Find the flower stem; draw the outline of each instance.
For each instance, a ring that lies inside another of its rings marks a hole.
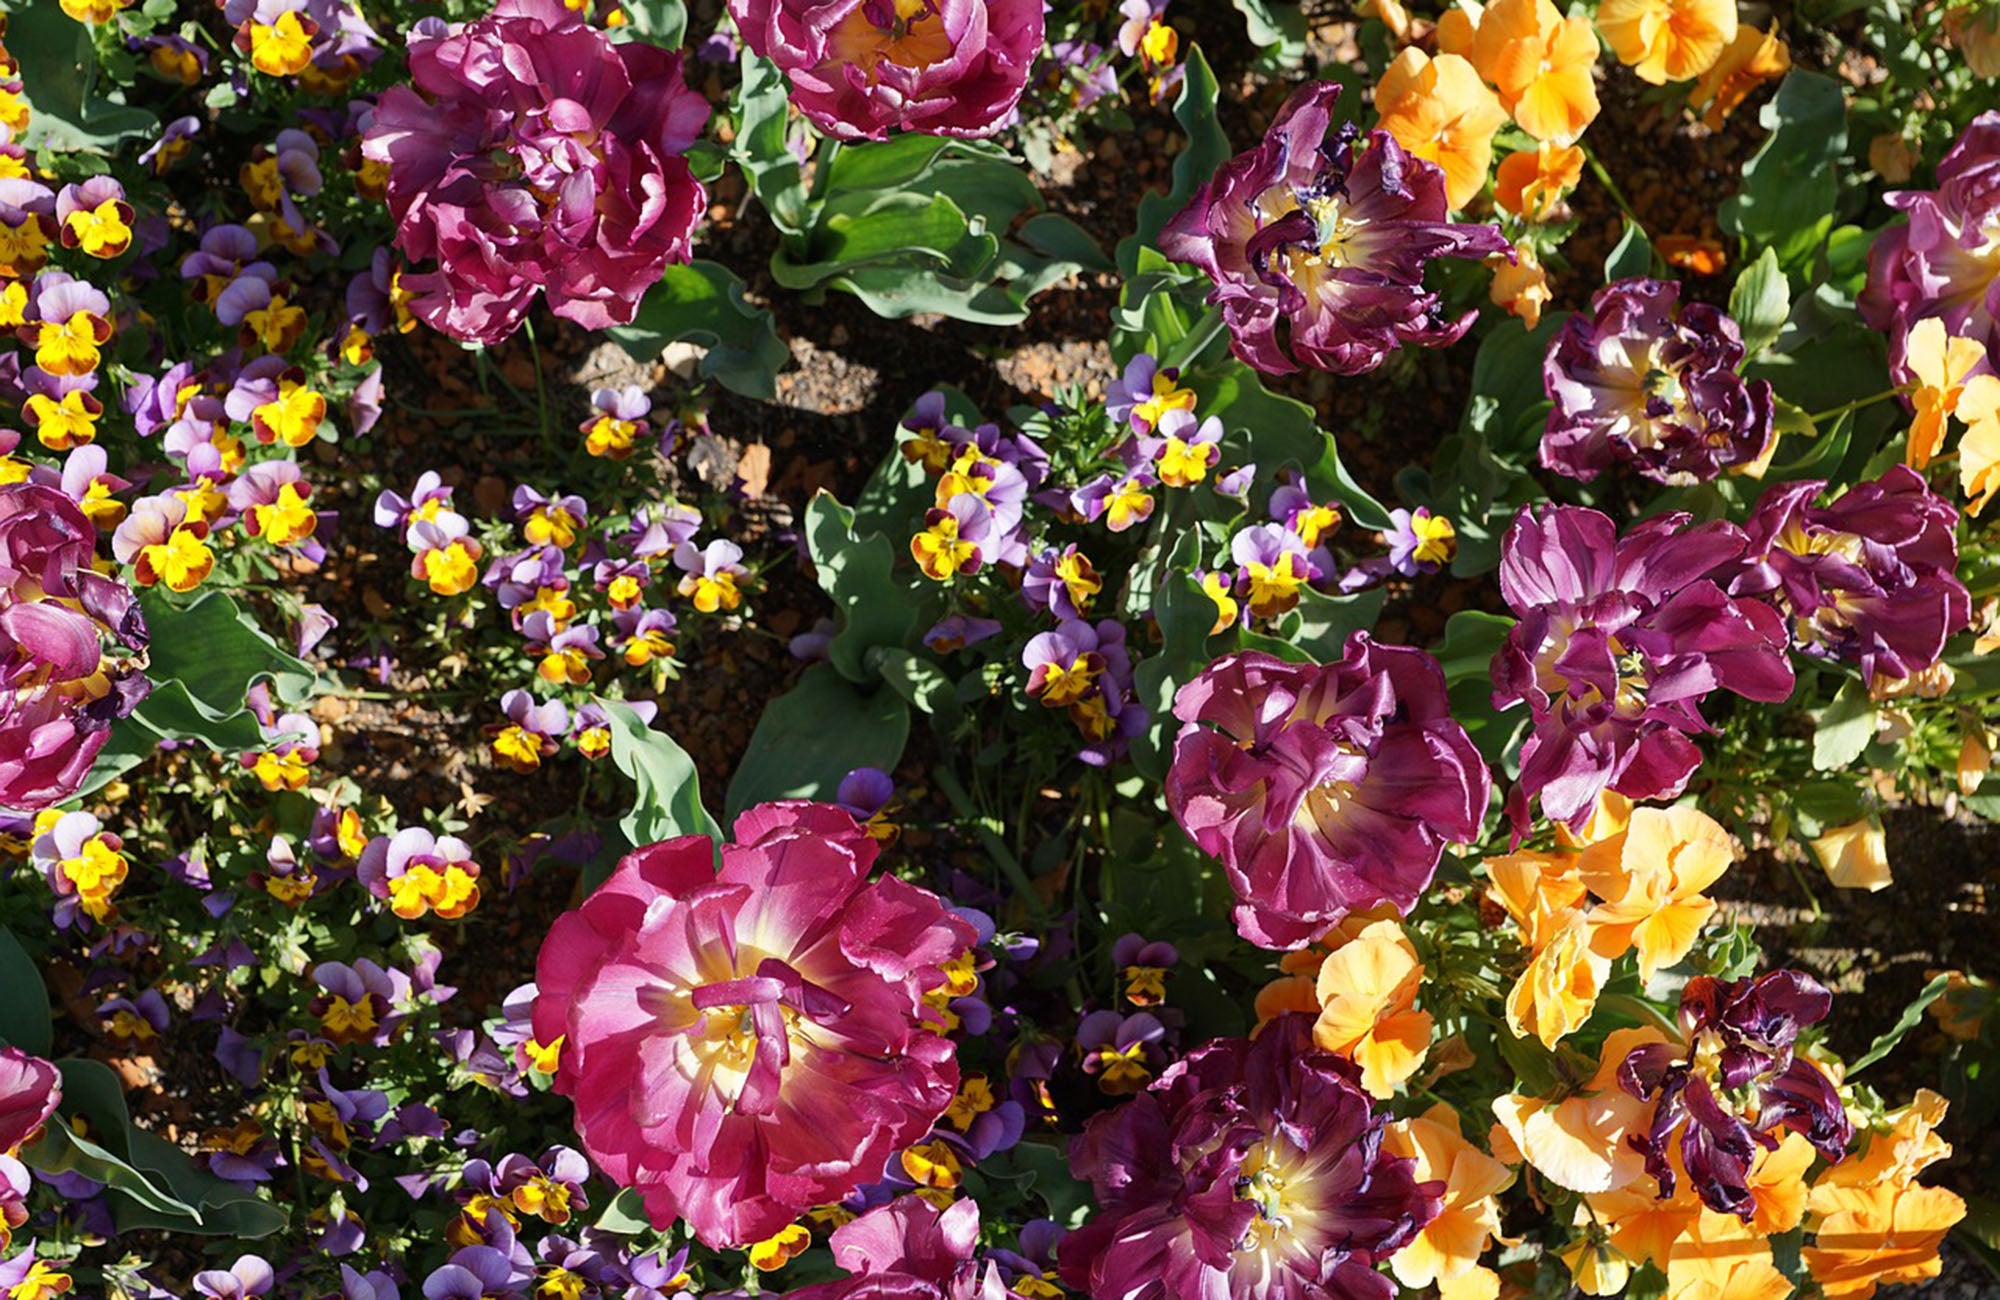
[[[1901,394],[1901,389],[1893,388],[1819,412],[1810,413],[1808,417],[1815,425],[1827,418],[1862,409]]]
[[[1651,243],[1651,237],[1647,234],[1645,225],[1589,145],[1580,142],[1579,146],[1582,150],[1591,173],[1606,190],[1616,206],[1629,222]]]

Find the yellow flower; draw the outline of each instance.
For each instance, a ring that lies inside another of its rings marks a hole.
[[[250,60],[258,70],[272,76],[287,76],[299,73],[312,61],[312,33],[296,12],[286,10],[272,24],[252,23],[249,32]]]
[[[1391,1098],[1421,1065],[1431,1040],[1433,1017],[1414,1006],[1424,969],[1409,938],[1396,921],[1383,920],[1370,925],[1325,958],[1318,971],[1316,991],[1321,1009],[1313,1031],[1316,1045],[1352,1061],[1360,1068],[1362,1085],[1373,1097]]]
[[[253,338],[261,342],[266,349],[274,353],[286,351],[296,342],[305,329],[306,315],[303,309],[290,304],[280,295],[274,295],[267,305],[248,311],[244,317],[244,326]]]
[[[1633,69],[1642,80],[1657,85],[1694,79],[1715,65],[1738,32],[1736,0],[1607,0],[1599,7],[1598,27],[1620,61]]]
[[[690,599],[697,610],[703,613],[714,613],[720,610],[734,610],[741,604],[741,595],[734,575],[725,571],[712,574],[691,574],[683,576],[678,585],[679,594]]]
[[[131,0],[61,0],[60,7],[65,14],[77,22],[93,25],[100,25],[111,21],[115,15],[129,4]]]
[[[1503,908],[1521,931],[1524,943],[1532,953],[1541,951],[1571,914],[1585,903],[1586,891],[1578,872],[1579,867],[1577,854],[1526,851],[1484,859],[1489,882],[1487,896]]]
[[[1945,1188],[1885,1182],[1829,1200],[1830,1209],[1822,1211],[1818,1186],[1813,1193],[1813,1244],[1803,1249],[1801,1258],[1827,1300],[1867,1300],[1881,1284],[1909,1283],[1938,1276],[1941,1266],[1937,1252],[1946,1234],[1966,1216],[1966,1202]]]
[[[989,1081],[984,1074],[972,1073],[965,1076],[945,1112],[943,1119],[961,1132],[968,1131],[978,1116],[991,1110],[997,1105],[997,1100]]]
[[[474,558],[463,541],[455,540],[443,548],[426,551],[421,560],[424,579],[434,593],[443,596],[459,595],[470,589],[478,581],[478,569]]]
[[[174,528],[166,542],[144,546],[134,561],[134,576],[143,587],[163,582],[173,591],[186,592],[200,584],[214,568],[214,555],[206,543],[207,524],[183,524]]]
[[[67,377],[88,374],[96,369],[100,360],[100,345],[110,337],[109,323],[91,312],[77,312],[61,323],[41,322],[35,336],[35,364],[52,375]]]
[[[1701,75],[1694,91],[1689,97],[1689,108],[1704,109],[1703,122],[1712,132],[1721,130],[1726,119],[1761,82],[1782,77],[1791,67],[1789,47],[1779,38],[1775,22],[1768,33],[1749,27],[1741,27],[1715,64]]]
[[[1433,59],[1414,47],[1403,50],[1391,64],[1376,89],[1375,102],[1382,127],[1412,154],[1437,164],[1445,174],[1448,202],[1453,209],[1461,208],[1484,188],[1491,160],[1493,136],[1506,120],[1507,112],[1467,59],[1446,52]]]
[[[70,1291],[72,1283],[71,1276],[44,1260],[35,1259],[21,1280],[7,1290],[7,1300],[51,1300]]]
[[[980,551],[975,543],[960,539],[957,517],[947,512],[940,511],[926,529],[911,539],[911,554],[925,575],[936,581],[946,581],[977,566]]]
[[[264,877],[264,887],[268,894],[287,906],[296,907],[311,897],[316,885],[316,876],[310,871],[302,868],[290,875],[272,875]]]
[[[278,441],[295,448],[309,444],[316,436],[327,409],[326,399],[313,388],[288,379],[280,382],[278,398],[255,407],[252,413],[252,426],[260,443],[269,444]]]
[[[567,1035],[559,1035],[548,1044],[544,1045],[531,1038],[523,1045],[532,1070],[544,1074],[554,1074],[559,1066],[561,1050]]]
[[[294,546],[310,538],[317,528],[318,518],[294,483],[286,483],[280,487],[277,500],[269,505],[252,505],[246,512],[253,530],[266,541],[276,546]]]
[[[1212,571],[1201,576],[1201,589],[1216,606],[1217,616],[1209,635],[1215,635],[1234,625],[1240,613],[1240,605],[1233,595],[1231,577],[1225,573]]]
[[[1538,326],[1543,308],[1552,298],[1546,271],[1529,243],[1516,243],[1512,262],[1498,255],[1487,260],[1494,272],[1489,291],[1489,301],[1519,318],[1530,331]]]
[[[1915,410],[1907,440],[1906,463],[1921,471],[1941,451],[1947,434],[1947,417],[1957,412],[1970,372],[1985,358],[1985,346],[1976,339],[1948,336],[1942,320],[1928,317],[1910,329],[1906,346],[1906,361],[1917,383],[1910,396]]]
[[[1720,878],[1734,860],[1735,846],[1727,831],[1707,815],[1689,807],[1636,808],[1624,832],[1585,848],[1580,857],[1579,872],[1585,886],[1603,902],[1589,912],[1591,925],[1598,933],[1594,948],[1608,957],[1636,947],[1642,980],[1686,957],[1716,906],[1701,892]]]
[[[522,525],[523,536],[530,544],[538,546],[554,543],[559,549],[567,550],[575,542],[577,535],[577,520],[565,507],[555,504],[536,506]]]
[[[1849,888],[1877,892],[1892,883],[1884,832],[1879,822],[1870,816],[1845,825],[1831,828],[1809,844],[1831,882],[1838,888]]]
[[[913,1144],[902,1152],[900,1162],[905,1174],[919,1186],[940,1189],[956,1189],[963,1179],[963,1163],[951,1146],[941,1139]]]
[[[337,1039],[346,1036],[371,1037],[379,1027],[372,999],[364,997],[357,1003],[351,1003],[341,995],[330,995],[326,1008],[319,1013],[323,1029],[329,1036]]]
[[[638,427],[636,422],[617,419],[610,415],[602,415],[591,424],[586,433],[586,451],[593,456],[622,460],[628,458],[635,450]]]
[[[101,258],[111,258],[120,255],[131,245],[132,231],[120,209],[120,200],[106,199],[94,208],[70,213],[66,222],[67,233],[86,254]]]
[[[1404,1287],[1418,1290],[1437,1283],[1445,1300],[1471,1300],[1478,1290],[1497,1291],[1497,1279],[1477,1261],[1500,1231],[1500,1212],[1494,1197],[1514,1181],[1513,1171],[1504,1163],[1484,1153],[1463,1138],[1458,1114],[1441,1102],[1415,1118],[1392,1122],[1383,1136],[1384,1151],[1414,1159],[1417,1181],[1444,1183],[1442,1210],[1407,1246],[1389,1258],[1390,1270]]]
[[[52,451],[65,452],[94,441],[98,413],[91,410],[92,400],[84,390],[72,389],[57,400],[40,393],[30,394],[24,406],[29,421],[35,426],[38,440]]]
[[[252,772],[266,789],[273,792],[284,790],[298,791],[306,785],[310,777],[309,765],[298,751],[287,749],[282,751],[266,751],[258,754],[251,767]]]
[[[1549,1049],[1588,1020],[1610,971],[1610,960],[1592,949],[1592,927],[1584,911],[1571,910],[1558,921],[1546,945],[1536,952],[1508,995],[1505,1006],[1507,1025],[1519,1037],[1534,1037]]]
[[[802,1224],[794,1223],[782,1229],[771,1237],[748,1246],[747,1253],[753,1268],[763,1272],[776,1271],[811,1245],[810,1231]]]
[[[1134,406],[1130,419],[1143,423],[1147,430],[1155,428],[1167,411],[1175,409],[1193,411],[1198,400],[1194,390],[1177,385],[1177,370],[1162,367],[1156,370],[1152,378],[1150,397]]]

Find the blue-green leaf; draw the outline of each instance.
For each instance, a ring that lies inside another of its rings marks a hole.
[[[842,778],[858,767],[873,767],[891,772],[901,760],[910,727],[909,706],[899,693],[885,685],[866,695],[826,663],[810,666],[792,689],[767,704],[728,791],[727,804],[731,818],[746,808],[765,801],[789,798],[832,799]]]

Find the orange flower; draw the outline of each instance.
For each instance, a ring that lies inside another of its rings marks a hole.
[[[1656,85],[1684,81],[1700,76],[1718,61],[1726,47],[1734,40],[1738,29],[1736,0],[1605,0],[1599,10],[1598,27],[1620,61],[1633,69],[1641,79]]]
[[[1715,64],[1702,74],[1689,100],[1689,107],[1698,109],[1706,108],[1702,121],[1711,130],[1720,130],[1727,117],[1763,82],[1781,77],[1791,68],[1789,48],[1778,36],[1775,23],[1768,33],[1749,27],[1740,27]]]
[[[1521,930],[1523,943],[1532,951],[1543,949],[1570,912],[1583,905],[1587,893],[1578,872],[1578,855],[1525,851],[1483,860],[1489,879],[1488,897],[1502,907]]]
[[[1849,824],[1832,828],[1808,843],[1832,884],[1838,888],[1850,888],[1876,892],[1892,883],[1884,830],[1878,821],[1866,817]]]
[[[1552,297],[1545,269],[1528,243],[1522,242],[1515,245],[1515,257],[1511,262],[1501,256],[1487,259],[1495,272],[1489,289],[1489,301],[1518,317],[1530,331],[1538,325],[1542,310]]]
[[[1658,1029],[1620,1028],[1607,1036],[1596,1073],[1581,1089],[1559,1100],[1515,1094],[1498,1097],[1493,1104],[1497,1123],[1489,1141],[1497,1156],[1512,1150],[1552,1183],[1578,1193],[1600,1193],[1626,1187],[1645,1178],[1643,1159],[1625,1138],[1647,1130],[1654,1106],[1628,1094],[1617,1084],[1617,1069],[1633,1050],[1647,1043],[1665,1041]]]
[[[1667,1294],[1678,1300],[1784,1300],[1794,1292],[1793,1284],[1774,1264],[1770,1246],[1759,1231],[1730,1215],[1703,1209],[1674,1249],[1667,1263]]]
[[[1586,17],[1563,18],[1550,0],[1495,0],[1475,19],[1463,20],[1472,30],[1470,57],[1477,68],[1497,89],[1501,101],[1520,127],[1538,140],[1568,143],[1577,139],[1600,112],[1593,74],[1599,45]],[[1440,21],[1441,45],[1445,25]]]
[[[1408,1245],[1390,1258],[1390,1269],[1404,1287],[1418,1290],[1437,1283],[1443,1300],[1468,1300],[1498,1294],[1498,1277],[1477,1261],[1500,1231],[1500,1214],[1494,1196],[1513,1182],[1513,1170],[1463,1139],[1458,1113],[1441,1102],[1416,1118],[1394,1121],[1383,1135],[1384,1150],[1415,1160],[1417,1181],[1444,1183],[1443,1209]]]
[[[1981,1034],[1986,1013],[1992,1002],[1991,987],[1987,982],[1960,971],[1949,971],[1944,994],[1927,1009],[1947,1037],[1963,1042],[1976,1041]],[[1929,971],[1925,978],[1933,978],[1941,972]]]
[[[1883,1125],[1870,1133],[1863,1152],[1827,1169],[1813,1185],[1807,1205],[1814,1243],[1802,1252],[1803,1261],[1829,1300],[1867,1300],[1880,1284],[1909,1282],[1937,1276],[1941,1267],[1936,1253],[1946,1233],[1966,1215],[1965,1201],[1947,1190],[1919,1185],[1914,1180],[1925,1167],[1950,1155],[1950,1148],[1933,1131],[1944,1118],[1947,1103],[1940,1095],[1921,1089],[1910,1104],[1884,1118]]]
[[[1543,143],[1536,150],[1511,153],[1501,162],[1496,175],[1494,197],[1496,205],[1504,211],[1528,221],[1539,223],[1549,220],[1558,203],[1579,183],[1586,157],[1580,147]]]
[[[1485,185],[1491,161],[1493,136],[1506,120],[1506,112],[1469,61],[1454,54],[1441,54],[1434,59],[1413,47],[1404,50],[1388,67],[1374,95],[1381,126],[1413,155],[1436,163],[1445,173],[1448,200],[1453,210],[1465,206]]]
[[[1605,901],[1590,910],[1590,922],[1599,935],[1592,947],[1607,957],[1636,948],[1642,980],[1650,980],[1658,970],[1674,965],[1688,954],[1716,905],[1701,892],[1730,868],[1736,849],[1726,829],[1705,814],[1689,807],[1635,809],[1624,832],[1586,848],[1580,856],[1579,876],[1590,892]]]
[[[1944,30],[1952,45],[1964,55],[1967,66],[1975,75],[1986,78],[2000,76],[2000,16],[1987,6],[1947,8],[1944,19]]]
[[[1318,971],[1316,991],[1321,1008],[1313,1035],[1317,1046],[1353,1061],[1360,1068],[1362,1086],[1376,1098],[1390,1098],[1421,1064],[1434,1028],[1431,1015],[1414,1007],[1423,972],[1413,945],[1396,921],[1375,921],[1324,959]]]
[[[1670,265],[1698,276],[1710,276],[1718,274],[1727,267],[1728,259],[1726,251],[1718,240],[1698,236],[1671,234],[1660,237],[1656,242],[1656,248],[1662,258]]]

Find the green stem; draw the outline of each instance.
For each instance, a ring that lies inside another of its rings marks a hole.
[[[955,774],[949,768],[941,766],[934,773],[934,779],[960,816],[972,820],[974,833],[1016,890],[1031,918],[1038,923],[1046,918],[1046,909],[1023,865],[1000,837],[984,824],[985,819],[973,805]]]
[[[1166,355],[1161,361],[1161,366],[1176,368],[1184,372],[1190,368],[1225,330],[1225,323],[1220,308],[1212,306],[1205,309],[1204,315],[1181,339],[1168,349]]]
[[[1592,174],[1605,188],[1615,205],[1632,225],[1651,242],[1650,236],[1646,234],[1645,226],[1608,172],[1588,144],[1581,144],[1587,164]]]
[[[1823,419],[1862,409],[1901,394],[1902,389],[1892,388],[1867,397],[1854,400],[1842,405],[1822,411],[1809,414],[1808,418],[1816,425]]]

